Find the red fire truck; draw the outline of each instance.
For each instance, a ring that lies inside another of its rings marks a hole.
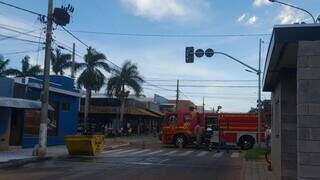
[[[194,129],[198,122],[204,132],[208,126],[215,132],[220,142],[222,141],[230,145],[232,144],[240,146],[243,149],[251,149],[258,140],[258,118],[257,113],[210,113],[182,112],[177,113],[166,113],[165,120],[162,126],[161,139],[163,144],[172,144],[176,146],[186,146],[193,143],[195,139]],[[266,122],[266,117],[263,112],[261,116],[260,135],[260,141],[263,142],[264,140],[264,133]]]

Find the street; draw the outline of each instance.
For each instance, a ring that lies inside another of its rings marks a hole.
[[[102,179],[123,180],[121,179],[138,180],[151,179],[156,180],[183,179],[187,180],[196,179],[218,179],[229,180],[242,179],[242,171],[243,161],[238,151],[230,151],[230,153],[223,152],[211,152],[204,150],[196,150],[192,148],[188,149],[178,149],[167,147],[154,148],[150,149],[145,149],[134,147],[104,151],[98,157],[65,157],[38,163],[30,164],[18,168],[6,169],[0,171],[1,176],[0,180],[13,179],[64,179],[77,179],[81,178],[94,179]]]

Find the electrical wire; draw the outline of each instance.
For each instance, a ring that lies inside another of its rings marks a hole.
[[[39,42],[31,40],[20,38],[19,38],[15,36],[10,36],[2,34],[0,34],[1,37],[5,37],[1,39],[0,40],[3,40],[4,38],[7,39],[12,39],[22,41],[31,43],[35,43],[38,44]],[[41,44],[46,44],[44,42]]]
[[[194,88],[198,87],[200,88],[205,87],[209,87],[224,88],[257,88],[257,86],[253,86],[239,85],[179,85],[179,87],[196,87]],[[172,85],[166,84],[168,85],[158,85],[156,86],[163,87],[174,87],[177,85]]]
[[[24,32],[16,30],[15,29],[6,27],[0,24],[0,29],[2,29],[13,32],[18,33],[18,35],[24,35],[37,38],[41,38],[38,36],[30,34],[31,33],[38,31],[38,29],[34,30],[31,30],[27,32]]]
[[[119,36],[124,36],[143,37],[152,37],[171,38],[203,38],[226,37],[253,37],[268,36],[272,35],[269,33],[265,33],[245,34],[156,34],[136,33],[126,33],[106,32],[97,31],[77,30],[71,30],[69,31],[77,33],[94,34],[100,35]]]
[[[41,14],[27,9],[16,6],[2,1],[0,1],[0,5],[1,4],[17,9],[27,12],[28,12],[32,14],[34,14],[38,16],[45,16]]]
[[[90,46],[85,43],[71,32],[67,29],[65,27],[61,26],[64,31],[65,31],[74,38],[82,44],[88,48],[90,48],[88,47]]]
[[[40,50],[36,49],[38,50],[33,50],[19,51],[4,53],[0,53],[3,55],[10,55],[21,54],[34,52],[38,52],[42,50],[41,48]]]
[[[179,81],[192,82],[255,82],[258,80],[224,80],[220,79],[222,80],[212,79],[213,80],[205,79],[179,79]],[[178,80],[173,79],[147,79],[144,81],[157,82],[174,82]]]

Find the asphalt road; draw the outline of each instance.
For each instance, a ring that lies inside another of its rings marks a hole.
[[[92,179],[97,180],[101,179],[116,180],[180,180],[178,179],[189,180],[238,180],[242,180],[243,165],[243,161],[239,156],[239,151],[231,151],[227,153],[223,151],[219,153],[213,152],[209,152],[205,150],[185,149],[178,149],[162,147],[158,148],[144,149],[137,147],[132,147],[125,149],[119,149],[102,152],[100,156],[96,157],[68,157],[30,164],[21,167],[8,169],[0,170],[0,180],[32,180],[71,179]]]

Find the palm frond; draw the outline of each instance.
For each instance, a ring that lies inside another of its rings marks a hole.
[[[32,68],[28,69],[27,76],[36,76],[42,73],[43,71],[39,65],[34,65],[36,66],[32,66],[30,67]]]

